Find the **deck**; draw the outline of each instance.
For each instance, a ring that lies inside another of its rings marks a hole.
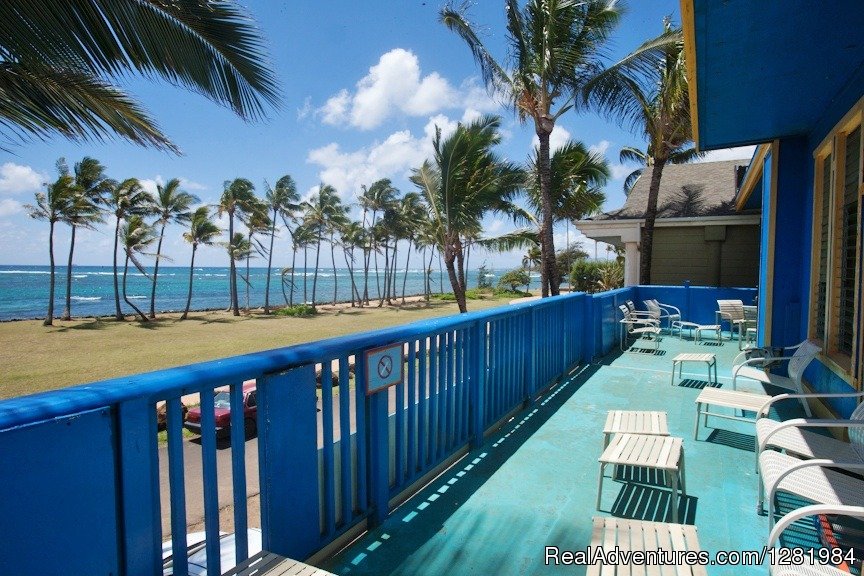
[[[602,515],[670,522],[669,489],[652,486],[648,476],[644,485],[606,478],[600,512],[594,509],[606,411],[614,409],[666,410],[671,435],[684,438],[687,496],[678,501],[681,522],[696,525],[703,550],[713,555],[720,550],[760,550],[768,538],[768,517],[756,515],[757,477],[754,468],[753,425],[722,419],[708,420],[713,430],[700,429],[700,441],[693,441],[694,400],[708,379],[703,363],[689,363],[684,366],[684,380],[670,385],[672,358],[680,352],[716,353],[720,386],[730,387],[730,363],[739,350],[735,341],[697,343],[664,335],[658,353],[615,352],[578,369],[550,391],[539,404],[519,414],[504,427],[398,509],[383,523],[324,564],[324,568],[341,575],[518,574],[584,574],[584,566],[545,566],[544,553],[546,545],[574,551],[586,549],[591,539],[592,516]],[[708,566],[711,575],[767,574],[765,566]],[[784,418],[797,413],[797,406],[782,407]]]

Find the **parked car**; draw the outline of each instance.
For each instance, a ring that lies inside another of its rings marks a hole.
[[[252,381],[243,384],[243,405],[245,434],[247,438],[254,436],[257,431],[257,420],[256,383]],[[230,393],[226,390],[217,392],[214,398],[215,424],[217,436],[226,436],[230,430],[231,406]],[[192,432],[201,434],[201,406],[189,409],[184,426]]]
[[[206,538],[204,531],[187,534],[187,546],[186,555],[188,559],[188,576],[207,576]],[[236,566],[235,545],[235,533],[227,534],[220,532],[220,568],[224,572]],[[167,540],[162,546],[163,576],[172,576],[174,572],[174,560],[171,540]],[[262,550],[262,537],[260,528],[249,528],[247,532],[248,552],[250,557]]]

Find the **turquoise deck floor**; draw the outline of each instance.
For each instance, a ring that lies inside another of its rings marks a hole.
[[[731,361],[738,352],[737,342],[725,340],[721,346],[697,343],[666,336],[660,344],[660,353],[616,352],[581,368],[542,398],[540,403],[522,412],[488,440],[398,509],[385,522],[326,563],[324,567],[340,575],[585,574],[582,566],[545,566],[544,546],[583,551],[590,543],[592,515],[605,515],[671,522],[668,488],[625,482],[606,476],[600,511],[595,509],[603,427],[608,409],[666,410],[671,434],[684,438],[687,496],[678,501],[681,522],[696,524],[702,548],[713,554],[720,550],[760,550],[767,540],[768,518],[756,514],[757,478],[754,468],[753,425],[722,419],[709,419],[710,429],[700,428],[699,441],[694,440],[695,399],[708,377],[703,363],[686,363],[683,380],[670,384],[672,358],[679,352],[709,352],[717,355],[720,386],[731,388]],[[767,574],[767,566],[708,566],[710,575]],[[796,415],[798,406],[790,406],[782,416]]]

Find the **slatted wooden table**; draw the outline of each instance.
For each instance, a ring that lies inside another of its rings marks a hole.
[[[295,560],[284,557],[268,551],[262,551],[246,560],[222,576],[336,576],[331,573]]]
[[[684,477],[684,463],[683,440],[679,437],[624,433],[615,435],[600,457],[600,469],[596,507],[600,508],[605,467],[611,465],[633,466],[659,470],[668,475],[667,482],[672,491],[671,502],[673,521],[678,522],[678,488],[683,496],[687,494]]]
[[[696,526],[602,517],[594,517],[591,548],[602,548],[607,552],[613,552],[616,547],[622,552],[639,550],[646,551],[665,550],[697,553],[701,551]],[[613,565],[589,564],[587,571],[588,576],[624,575],[633,576],[664,574],[702,576],[707,576],[706,568],[695,563],[689,564],[683,561],[674,565],[640,565],[632,562]]]
[[[669,436],[667,420],[667,413],[663,411],[646,411],[612,410],[608,412],[603,431],[604,435],[603,448],[607,446],[612,435],[620,433],[647,434],[663,436]]]

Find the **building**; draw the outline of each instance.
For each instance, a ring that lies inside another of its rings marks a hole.
[[[650,284],[678,285],[687,280],[694,285],[729,287],[755,286],[758,278],[760,236],[759,229],[760,218],[758,207],[737,209],[735,200],[744,161],[722,161],[665,166],[658,196],[658,212],[655,227]],[[625,286],[639,284],[640,257],[639,244],[647,206],[650,180],[649,174],[638,179],[622,207],[576,223],[577,228],[589,238],[625,248]]]
[[[760,143],[746,175],[739,205],[762,208],[759,292],[760,338],[763,344],[790,345],[811,337],[824,347],[818,366],[809,368],[806,376],[813,390],[844,392],[861,389],[864,336],[862,285],[862,117],[864,113],[864,11],[859,0],[843,0],[816,4],[803,0],[752,2],[748,0],[681,0],[695,139],[701,151]],[[830,404],[831,411],[846,416],[854,406],[854,398]]]

